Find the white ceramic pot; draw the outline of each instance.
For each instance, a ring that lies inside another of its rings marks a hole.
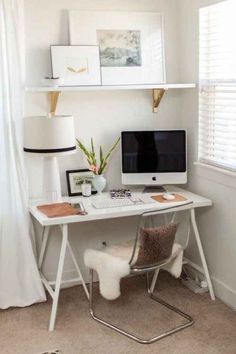
[[[97,191],[100,194],[104,189],[106,185],[106,180],[104,176],[105,175],[94,175],[92,182],[92,183],[94,187]]]

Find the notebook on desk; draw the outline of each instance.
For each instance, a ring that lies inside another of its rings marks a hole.
[[[38,209],[49,218],[59,217],[75,215],[83,215],[87,214],[79,204],[75,205],[77,206],[75,208],[72,204],[65,202],[63,203],[58,203],[41,205],[37,206]]]

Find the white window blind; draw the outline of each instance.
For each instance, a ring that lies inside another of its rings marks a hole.
[[[236,38],[236,0],[229,0],[200,9],[200,78],[199,101],[199,136],[198,155],[201,162],[236,171]]]

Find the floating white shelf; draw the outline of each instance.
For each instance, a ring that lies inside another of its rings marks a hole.
[[[110,86],[112,85],[90,86],[60,86],[56,87],[42,86],[38,86],[26,87],[25,91],[30,92],[52,92],[75,91],[97,91],[120,90],[145,90],[162,89],[166,90],[170,89],[174,89],[195,88],[197,84],[193,83],[180,83],[176,84],[150,84],[142,85],[144,84],[136,85],[118,85]]]
[[[50,110],[49,114],[54,117],[60,92],[92,91],[127,90],[152,90],[153,94],[153,112],[156,113],[158,109],[158,107],[165,92],[170,89],[185,89],[196,88],[197,85],[194,83],[178,83],[176,84],[150,84],[142,85],[144,84],[136,85],[118,85],[110,86],[106,85],[94,86],[60,86],[56,87],[42,86],[38,86],[26,87],[25,90],[27,92],[33,92],[35,93],[40,92],[44,92],[49,94],[50,98]]]

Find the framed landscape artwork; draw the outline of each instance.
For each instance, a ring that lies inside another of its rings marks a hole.
[[[97,39],[100,49],[101,67],[120,67],[137,66],[141,66],[141,35],[140,31],[128,30],[97,30]]]
[[[52,69],[53,77],[58,77],[63,79],[63,86],[74,86],[101,85],[101,73],[100,62],[99,47],[96,45],[79,45],[71,46],[55,45],[51,45],[51,53]]]
[[[101,11],[82,11],[74,10],[69,12],[70,38],[71,45],[76,45],[89,44],[98,45],[100,50],[100,58],[102,78],[102,85],[149,84],[165,83],[165,68],[164,51],[163,28],[163,19],[161,13],[149,12],[123,12]]]
[[[82,195],[81,184],[86,180],[87,182],[91,182],[92,185],[93,174],[90,170],[86,169],[81,169],[83,170],[70,170],[66,171],[68,194],[70,196],[77,196]],[[92,194],[96,194],[97,192],[94,188],[93,186],[92,188]]]

